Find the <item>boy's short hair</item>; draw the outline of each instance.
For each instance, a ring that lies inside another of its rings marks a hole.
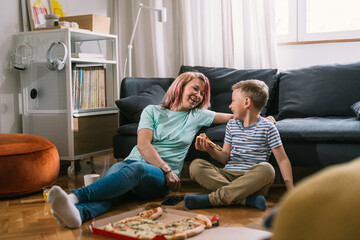
[[[269,89],[267,85],[262,81],[254,79],[249,80],[240,81],[232,86],[232,91],[239,90],[252,100],[253,105],[256,109],[261,110],[266,104],[268,100],[269,94]]]

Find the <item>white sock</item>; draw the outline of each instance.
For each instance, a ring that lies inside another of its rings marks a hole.
[[[71,193],[68,195],[68,198],[70,201],[71,202],[74,204],[78,204],[79,202],[78,198],[75,194]]]
[[[48,196],[48,202],[51,208],[51,212],[52,212],[54,217],[57,222],[61,222],[62,221],[67,227],[72,228],[79,228],[81,225],[81,219],[80,214],[74,203],[70,200],[67,193],[58,186],[53,186],[50,190]]]
[[[63,222],[53,211],[52,209],[51,212],[51,213],[55,219],[59,224],[62,224]]]

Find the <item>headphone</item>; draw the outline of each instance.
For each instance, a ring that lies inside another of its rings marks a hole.
[[[65,68],[66,64],[66,61],[68,53],[67,47],[64,42],[58,41],[57,42],[53,42],[50,46],[47,52],[47,67],[52,71],[57,70],[59,71]],[[62,59],[52,60],[50,56],[51,54],[51,52],[55,45],[61,45],[64,49],[64,55]]]

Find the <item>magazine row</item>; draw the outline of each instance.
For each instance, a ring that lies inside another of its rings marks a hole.
[[[76,110],[83,109],[102,108],[106,107],[106,88],[105,86],[106,82],[105,73],[105,69],[103,65],[99,66],[92,66],[88,67],[76,66],[73,69],[72,76],[72,87],[73,109]]]

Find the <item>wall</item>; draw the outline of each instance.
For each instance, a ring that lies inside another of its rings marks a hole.
[[[21,16],[20,1],[7,1],[6,5],[3,1],[0,11],[2,18],[0,22],[0,133],[16,132],[20,132],[21,121],[21,117],[18,112],[18,94],[20,86],[20,82],[18,78],[18,73],[14,70],[10,64],[10,57],[14,49],[12,42],[12,35],[19,32],[20,28]]]
[[[21,116],[19,113],[19,107],[18,95],[20,92],[20,75],[18,70],[13,69],[11,59],[16,47],[13,42],[13,35],[22,31],[21,0],[13,1],[1,1],[0,14],[2,17],[0,23],[0,133],[22,133],[22,127]],[[104,16],[111,16],[111,12],[112,0],[58,0],[62,5],[63,9],[67,16],[87,14],[96,14]]]
[[[295,45],[286,45],[278,46],[278,69],[280,70],[293,69],[311,66],[315,65],[332,64],[338,63],[343,64],[356,62],[360,62],[360,42],[340,42],[336,43],[309,44]]]

